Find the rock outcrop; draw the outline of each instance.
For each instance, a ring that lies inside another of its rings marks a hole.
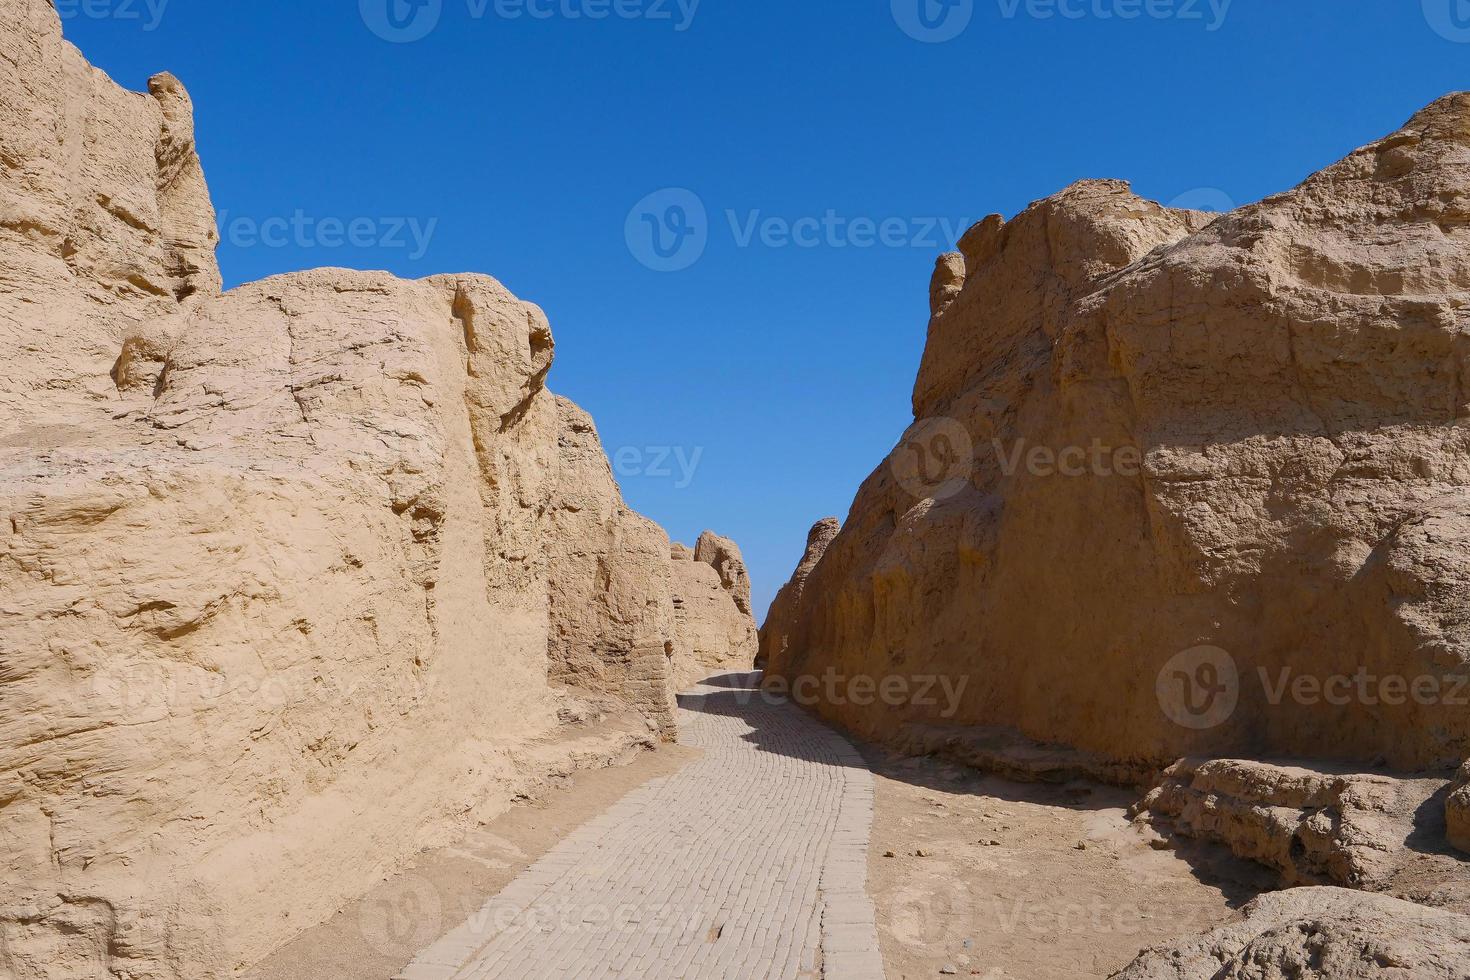
[[[544,314],[487,277],[456,274],[405,283],[386,274],[319,269],[220,292],[213,215],[194,141],[189,97],[173,77],[155,77],[146,95],[123,91],[62,40],[57,12],[45,0],[0,0],[7,22],[0,40],[0,332],[8,357],[0,383],[0,881],[0,975],[26,980],[112,975],[148,980],[229,978],[429,846],[445,843],[508,804],[525,746],[555,728],[560,701],[552,682],[591,687],[644,709],[651,726],[672,735],[674,579],[666,534],[624,506],[589,418],[544,387],[555,346]]]
[[[1114,975],[1112,980],[1296,980],[1307,977],[1332,980],[1455,980],[1470,975],[1470,918],[1390,898],[1335,888],[1303,888],[1262,896],[1245,907],[1241,921],[1208,933],[1144,951],[1131,965]]]
[[[1470,286],[1470,94],[1436,101],[1397,132],[1356,152],[1291,191],[1222,216],[1169,209],[1134,196],[1121,181],[1083,181],[1005,221],[996,215],[971,229],[936,269],[927,345],[914,391],[914,426],[860,489],[846,522],[767,637],[772,676],[946,677],[966,685],[955,703],[820,703],[821,713],[868,736],[891,737],[909,723],[1006,727],[1035,742],[1068,746],[1145,772],[1184,757],[1307,758],[1398,770],[1450,771],[1470,755],[1469,451],[1464,383]]]
[[[791,631],[795,628],[795,619],[799,612],[805,583],[841,529],[841,522],[836,518],[823,518],[810,529],[803,555],[789,581],[779,590],[770,607],[760,632],[757,666],[765,667],[774,660],[779,664],[787,653]]]
[[[1453,782],[1450,795],[1446,804],[1446,818],[1448,838],[1453,845],[1466,854],[1470,854],[1470,762],[1467,762]]]
[[[746,615],[751,615],[751,582],[740,550],[733,541],[707,530],[699,537],[693,552],[693,560],[710,566],[719,574],[721,586],[730,594],[739,610]]]
[[[617,695],[647,712],[663,736],[671,737],[675,730],[673,697],[677,690],[671,660],[675,638],[675,603],[668,537],[661,528],[625,507],[590,416],[565,399],[556,398],[559,423],[557,477],[542,536],[549,555],[551,677],[554,681]]]
[[[1407,890],[1396,887],[1410,876],[1417,887],[1436,871],[1443,880],[1467,879],[1461,860],[1447,854],[1434,855],[1409,847],[1414,837],[1434,838],[1434,826],[1424,827],[1444,789],[1443,779],[1416,779],[1357,773],[1329,773],[1314,769],[1241,760],[1207,760],[1176,763],[1139,806],[1138,813],[1162,829],[1227,846],[1237,855],[1276,870],[1285,886],[1332,884],[1374,891]],[[1470,897],[1470,888],[1461,888],[1466,896],[1443,896],[1448,905],[1457,897]]]
[[[750,583],[740,551],[733,541],[706,531],[693,550],[677,542],[672,547],[672,589],[675,614],[675,637],[672,664],[674,688],[681,691],[707,676],[726,671],[748,672],[753,666],[759,638],[750,610]]]

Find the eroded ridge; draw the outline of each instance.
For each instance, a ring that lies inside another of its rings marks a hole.
[[[568,837],[456,930],[425,951],[401,974],[401,980],[473,980],[512,977],[768,978],[833,977],[854,980],[883,977],[871,900],[866,895],[866,858],[873,811],[873,778],[850,742],[784,701],[761,694],[758,673],[714,676],[679,698],[682,740],[705,754],[674,775],[650,782]]]

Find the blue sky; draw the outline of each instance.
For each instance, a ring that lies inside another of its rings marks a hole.
[[[910,423],[909,391],[923,346],[932,261],[968,223],[995,211],[1009,215],[1081,177],[1119,177],[1162,202],[1251,201],[1290,186],[1354,148],[1396,128],[1423,104],[1470,83],[1470,0],[442,0],[58,0],[68,36],[120,83],[139,89],[156,70],[175,72],[195,97],[199,142],[225,237],[220,256],[228,285],[321,264],[387,270],[408,278],[461,270],[488,273],[548,311],[559,346],[550,385],[592,411],[630,503],[687,542],[710,526],[743,545],[761,612],[798,559],[812,521],[846,512],[856,488]]]

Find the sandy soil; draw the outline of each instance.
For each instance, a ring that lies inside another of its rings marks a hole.
[[[701,753],[685,746],[666,745],[653,752],[640,751],[609,768],[586,769],[552,779],[548,790],[534,798],[522,798],[505,814],[473,832],[456,846],[425,852],[409,870],[389,880],[324,923],[304,933],[247,973],[245,980],[389,980],[422,949],[469,918],[508,883],[564,837],[648,780],[673,773]],[[595,741],[600,733],[583,729],[569,733],[568,740]],[[619,727],[616,721],[604,727],[613,735]]]
[[[871,748],[867,754],[877,776],[875,825],[870,854],[869,889],[878,908],[878,927],[889,980],[908,980],[955,975],[1000,980],[1098,980],[1127,965],[1142,948],[1179,935],[1207,930],[1231,919],[1232,909],[1270,886],[1270,874],[1207,846],[1186,855],[1150,846],[1151,832],[1134,829],[1124,814],[1135,795],[1098,785],[1043,786],[1012,783],[932,759],[901,759]]]

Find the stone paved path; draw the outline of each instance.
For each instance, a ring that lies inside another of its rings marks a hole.
[[[872,904],[866,893],[867,850],[873,811],[873,778],[849,742],[793,706],[757,694],[758,674],[712,677],[680,699],[681,741],[704,750],[704,756],[671,776],[650,782],[564,840],[459,928],[419,955],[399,980],[663,978],[883,980]]]

